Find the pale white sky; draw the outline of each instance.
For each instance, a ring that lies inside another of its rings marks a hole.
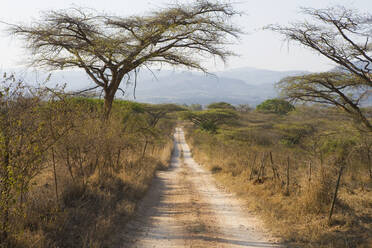
[[[295,70],[324,71],[333,67],[331,62],[306,49],[299,47],[294,44],[287,45],[278,34],[267,31],[262,31],[262,27],[268,24],[285,24],[299,20],[303,20],[304,16],[298,13],[300,6],[308,7],[321,8],[337,5],[342,5],[360,10],[360,11],[372,13],[372,0],[233,0],[237,9],[246,13],[247,15],[235,18],[235,22],[249,34],[242,36],[238,45],[231,46],[233,50],[241,56],[231,58],[226,66],[212,61],[208,62],[209,69],[213,71],[247,66],[265,69],[278,70]],[[173,0],[94,0],[1,0],[0,11],[0,20],[9,23],[26,23],[38,18],[40,11],[78,6],[93,8],[100,11],[124,16],[129,15],[142,14],[162,6]],[[0,23],[0,68],[6,68],[20,66],[27,56],[22,47],[22,43],[15,38],[11,38],[3,31],[5,26]],[[178,2],[189,2],[184,0]]]

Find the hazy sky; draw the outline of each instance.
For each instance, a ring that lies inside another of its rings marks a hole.
[[[372,13],[372,0],[249,0],[234,0],[237,10],[244,11],[246,15],[236,18],[235,22],[248,34],[243,36],[237,45],[231,48],[241,56],[231,58],[227,65],[212,61],[208,63],[209,69],[213,71],[246,66],[276,70],[299,70],[320,71],[327,70],[333,66],[329,61],[304,48],[291,44],[284,43],[280,35],[267,31],[262,31],[262,27],[268,24],[285,24],[306,18],[299,13],[299,6],[321,8],[337,5],[341,5]],[[112,14],[127,15],[142,14],[162,6],[170,1],[162,0],[84,0],[1,0],[0,11],[0,20],[9,23],[29,22],[39,16],[40,12],[45,10],[65,8],[76,6],[89,7]],[[26,55],[22,47],[22,43],[15,38],[11,38],[3,31],[5,26],[0,24],[1,35],[0,40],[0,68],[12,67],[21,65]],[[178,2],[189,2],[185,0]]]

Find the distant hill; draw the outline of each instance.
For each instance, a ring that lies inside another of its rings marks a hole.
[[[267,84],[271,85],[276,82],[285,77],[289,76],[293,76],[310,73],[306,71],[274,71],[270,70],[260,69],[249,67],[240,68],[232,69],[215,73],[219,76],[234,78],[242,80],[249,84],[254,85],[267,85]]]
[[[170,102],[191,104],[192,103],[206,104],[217,101],[226,101],[233,104],[248,103],[252,103],[260,100],[251,92],[255,91],[254,87],[238,79],[205,75],[193,72],[173,72],[173,73],[160,77],[156,80],[152,79],[148,80],[139,80],[136,92],[137,100],[154,103]]]
[[[138,77],[136,91],[136,101],[155,103],[168,103],[190,104],[194,103],[205,104],[218,101],[225,101],[234,104],[245,104],[256,105],[264,100],[268,98],[276,97],[278,93],[275,89],[274,84],[284,77],[308,73],[303,71],[272,71],[247,67],[217,72],[213,73],[215,75],[207,75],[202,73],[187,71],[173,71],[169,70],[155,71],[151,72],[147,70],[142,71]],[[56,84],[67,84],[67,90],[79,90],[94,85],[83,71],[59,71],[53,73],[48,85],[52,86]],[[42,82],[47,77],[48,73],[38,72],[39,73],[13,70],[19,75],[23,76],[27,82]],[[133,99],[133,83],[123,88],[126,92],[124,99]],[[123,97],[119,92],[117,97]]]
[[[156,79],[147,77],[139,78],[136,94],[137,100],[154,103],[170,102],[191,104],[192,103],[206,104],[218,101],[225,101],[234,104],[247,104],[256,105],[266,99],[278,96],[278,93],[273,85],[284,77],[308,73],[304,71],[276,71],[264,70],[253,68],[240,68],[236,69],[212,73],[215,75],[205,75],[200,73],[192,72],[166,71],[159,75]]]

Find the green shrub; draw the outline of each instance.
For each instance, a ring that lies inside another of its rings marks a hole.
[[[257,106],[256,109],[261,112],[274,113],[282,115],[294,110],[296,108],[290,103],[282,99],[268,99]]]

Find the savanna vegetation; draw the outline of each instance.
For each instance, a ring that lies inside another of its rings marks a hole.
[[[289,42],[293,42],[303,46],[337,64],[333,71],[327,72],[296,76],[282,79],[278,85],[284,95],[288,98],[294,101],[318,103],[334,106],[340,109],[353,118],[360,129],[372,131],[372,126],[369,119],[365,115],[361,108],[362,103],[368,101],[372,84],[372,79],[371,75],[372,71],[372,58],[371,54],[372,48],[370,40],[371,36],[371,13],[361,13],[356,10],[343,7],[343,5],[324,9],[303,8],[303,13],[310,17],[310,21],[301,21],[287,26],[275,25],[268,26],[268,28],[284,36]]]
[[[303,8],[303,12],[312,19],[288,26],[272,25],[267,28],[283,35],[288,41],[300,44],[336,63],[337,67],[332,72],[314,73],[283,78],[277,85],[285,99],[299,103],[296,107],[284,99],[270,99],[258,105],[256,111],[238,109],[239,122],[222,123],[213,133],[188,125],[188,140],[192,144],[194,157],[202,164],[208,166],[218,179],[230,189],[245,198],[251,207],[264,216],[269,226],[283,238],[289,246],[314,247],[372,247],[372,210],[371,117],[369,108],[362,107],[370,98],[371,82],[371,16],[339,6],[334,8],[322,9]]]
[[[133,212],[137,202],[147,189],[156,169],[167,166],[173,146],[172,136],[175,120],[172,113],[184,109],[171,104],[153,105],[114,100],[118,92],[124,92],[125,85],[137,83],[137,75],[141,69],[164,65],[179,66],[207,72],[202,60],[209,57],[216,57],[224,61],[233,54],[226,45],[239,36],[241,30],[231,23],[231,18],[239,13],[228,3],[204,0],[181,4],[176,3],[140,16],[114,16],[78,7],[62,10],[49,10],[29,24],[8,24],[8,33],[22,39],[29,55],[30,66],[50,70],[62,70],[70,68],[78,68],[84,71],[96,86],[71,94],[64,93],[62,89],[52,89],[45,87],[28,87],[12,75],[5,75],[1,81],[0,96],[1,111],[0,122],[0,247],[114,247],[119,230]],[[97,89],[101,90],[102,100],[78,97],[82,93]]]
[[[179,107],[171,105],[152,105],[123,101],[115,101],[110,119],[104,120],[104,100],[68,96],[60,89],[39,88],[26,86],[23,82],[17,81],[13,75],[4,75],[1,82],[0,153],[1,157],[0,178],[0,247],[113,247],[118,239],[119,230],[133,213],[137,202],[147,190],[156,169],[167,167],[173,147],[172,134],[175,124],[175,118],[170,115],[171,111],[177,111]]]
[[[255,111],[248,105],[233,106],[224,102],[212,103],[204,109],[199,104],[183,107],[171,104],[153,105],[113,99],[125,84],[136,83],[138,71],[160,65],[182,66],[206,72],[203,60],[212,56],[225,60],[234,53],[228,49],[232,39],[241,35],[241,30],[231,23],[231,18],[239,13],[229,4],[204,0],[186,4],[175,4],[143,16],[111,16],[80,8],[50,11],[30,25],[10,25],[9,32],[22,38],[31,54],[31,65],[51,69],[78,68],[84,70],[95,85],[91,90],[100,89],[104,100],[82,97],[64,92],[63,88],[52,89],[40,86],[28,86],[13,75],[3,75],[0,84],[0,247],[115,247],[120,238],[120,229],[133,213],[137,202],[147,191],[156,169],[167,168],[173,147],[172,134],[178,118],[186,121],[187,137],[196,160],[208,167],[220,182],[246,200],[251,208],[264,217],[268,226],[290,246],[299,247],[372,247],[372,140],[371,109],[362,107],[370,95],[372,83],[371,32],[371,17],[342,7],[323,9],[302,9],[313,20],[286,26],[273,25],[266,28],[282,35],[288,40],[308,48],[338,64],[334,71],[295,76],[282,79],[278,85],[284,98],[268,100],[258,105]]]
[[[342,111],[333,108],[317,106],[298,106],[286,115],[269,113],[260,111],[236,112],[240,121],[220,125],[216,132],[211,132],[194,125],[187,124],[187,140],[191,145],[194,158],[201,164],[208,167],[220,183],[246,200],[251,208],[263,216],[268,226],[289,245],[305,247],[370,247],[372,243],[372,171],[371,150],[372,138],[369,133],[361,132],[356,128],[352,118],[345,117]]]

